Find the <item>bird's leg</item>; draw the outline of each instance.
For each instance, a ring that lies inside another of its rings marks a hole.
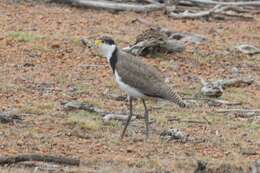
[[[132,97],[129,96],[129,115],[126,123],[123,130],[121,135],[121,139],[123,139],[125,133],[127,128],[132,116]]]
[[[142,99],[142,100],[144,107],[145,111],[144,109],[144,114],[145,122],[146,130],[145,135],[146,133],[146,138],[148,138],[149,134],[149,117],[147,107],[144,99]]]

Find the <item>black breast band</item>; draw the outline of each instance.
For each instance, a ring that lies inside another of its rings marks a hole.
[[[115,50],[114,50],[110,59],[110,65],[113,71],[114,74],[116,65],[118,59],[116,58],[118,58],[117,55],[117,51],[118,51],[116,47]]]

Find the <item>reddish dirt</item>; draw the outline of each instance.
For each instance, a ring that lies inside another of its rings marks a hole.
[[[148,14],[140,14],[129,12],[112,13],[57,4],[25,3],[19,3],[1,2],[0,7],[0,99],[1,111],[17,111],[23,120],[21,123],[0,124],[0,156],[30,153],[61,155],[81,158],[83,165],[79,168],[70,168],[70,172],[89,172],[94,171],[112,172],[133,171],[140,172],[171,171],[180,173],[194,172],[197,166],[197,160],[206,160],[212,172],[216,171],[222,163],[231,165],[232,169],[247,172],[253,161],[260,158],[260,118],[244,118],[214,113],[215,108],[204,106],[188,109],[182,109],[168,103],[163,103],[152,100],[147,103],[152,108],[151,115],[151,135],[149,140],[145,141],[143,120],[134,120],[129,129],[129,134],[122,142],[118,139],[123,126],[119,121],[112,124],[94,124],[94,128],[80,126],[79,130],[83,133],[89,135],[90,139],[83,139],[73,133],[79,124],[69,118],[78,114],[90,114],[83,111],[65,112],[60,104],[65,101],[77,100],[89,102],[107,111],[116,112],[127,112],[126,102],[113,100],[109,95],[120,95],[121,93],[113,81],[111,71],[105,59],[93,54],[88,48],[84,48],[79,42],[79,37],[94,37],[104,34],[111,35],[117,42],[119,46],[123,47],[134,41],[136,36],[148,28],[144,25],[134,21],[140,17],[156,25],[177,31],[197,33],[208,37],[208,43],[197,47],[196,52],[191,45],[184,53],[162,55],[158,58],[146,58],[146,62],[159,68],[175,88],[182,93],[196,94],[200,85],[197,76],[211,80],[231,77],[235,75],[232,69],[237,68],[241,76],[253,76],[256,82],[251,86],[227,89],[222,97],[230,101],[242,101],[242,107],[255,108],[260,108],[260,55],[250,56],[241,54],[235,51],[234,47],[243,43],[247,43],[260,47],[260,16],[255,16],[256,20],[248,22],[242,21],[189,21],[175,20],[168,18],[161,12],[155,12]],[[160,139],[160,132],[171,127],[178,128],[188,134],[193,138],[204,142],[165,142]],[[203,117],[209,120],[212,124],[205,124],[170,122],[166,120],[169,115],[183,119],[205,121]],[[30,33],[35,37],[28,41],[21,40],[14,33]],[[255,155],[245,155],[240,152],[244,148],[250,148],[255,151]],[[140,114],[143,110],[141,102],[135,101],[136,110]],[[9,172],[6,167],[2,172]],[[86,65],[99,65],[90,67]]]

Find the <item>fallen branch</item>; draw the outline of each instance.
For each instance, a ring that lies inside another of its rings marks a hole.
[[[260,114],[260,109],[220,109],[215,111],[218,113],[222,113],[237,112],[259,112]]]
[[[104,122],[109,122],[111,120],[116,120],[123,121],[127,120],[128,116],[128,114],[120,113],[115,113],[107,112],[103,110],[98,108],[95,106],[91,104],[86,103],[77,101],[69,101],[71,102],[63,103],[62,102],[64,110],[68,111],[77,110],[84,110],[89,112],[93,112],[98,114],[103,117],[104,118],[102,118]],[[134,117],[131,119],[137,118],[138,115],[134,114]],[[86,137],[81,137],[84,138]],[[88,136],[87,137],[88,139]]]
[[[242,78],[228,79],[224,79],[215,81],[215,82],[217,85],[221,85],[223,88],[230,87],[238,87],[244,85],[251,85],[254,81],[255,80],[251,77],[240,77]]]
[[[172,12],[168,14],[169,16],[174,18],[177,19],[194,19],[204,17],[208,17],[213,13],[210,11],[205,11],[194,13],[192,13],[187,10],[182,13]]]
[[[229,79],[223,79],[211,82],[208,82],[204,81],[201,77],[200,79],[203,86],[201,89],[201,93],[206,96],[211,97],[218,97],[222,95],[225,88],[230,87],[238,87],[244,85],[251,85],[254,81],[254,79],[250,77],[239,77],[241,78]]]
[[[209,17],[217,19],[224,19],[228,17],[231,18],[236,18],[248,20],[252,20],[254,19],[253,16],[247,16],[235,13],[234,14],[235,9],[237,12],[237,9],[233,7],[233,8],[229,6],[216,5],[215,7],[207,11],[193,12],[191,12],[187,10],[181,13],[176,10],[178,9],[173,10],[172,12],[168,12],[168,15],[176,19],[190,19],[205,18],[209,18]],[[229,12],[232,10],[233,10],[233,12]]]
[[[13,164],[21,162],[30,161],[37,161],[48,162],[52,162],[54,163],[67,165],[78,166],[80,165],[80,161],[79,159],[75,159],[58,156],[45,155],[33,154],[24,154],[26,155],[8,156],[4,157],[0,157],[0,165]]]
[[[164,4],[156,3],[144,5],[129,3],[120,3],[108,1],[103,0],[105,1],[86,0],[66,0],[66,2],[71,3],[74,5],[88,7],[90,8],[103,9],[115,11],[126,11],[143,12],[147,12],[152,11],[161,10],[165,8],[165,6]]]
[[[177,0],[177,4],[182,5],[199,5],[197,6],[206,5],[221,5],[238,6],[247,6],[260,7],[260,1],[255,1],[239,2],[223,2],[208,0]]]

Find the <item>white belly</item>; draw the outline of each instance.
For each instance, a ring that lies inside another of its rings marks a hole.
[[[136,89],[124,83],[121,78],[117,72],[116,70],[115,72],[115,79],[120,89],[127,93],[129,96],[136,97],[144,97],[144,94],[143,94]]]

